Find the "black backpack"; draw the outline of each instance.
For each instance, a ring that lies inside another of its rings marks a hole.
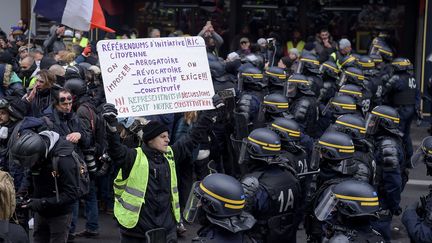
[[[77,177],[78,185],[79,197],[85,196],[85,195],[89,193],[90,187],[90,179],[89,174],[86,163],[85,162],[74,150],[71,154],[77,166],[78,174],[78,179]],[[56,193],[57,203],[59,200],[59,196],[57,180],[58,172],[58,165],[59,161],[62,156],[61,155],[59,156],[54,156],[52,159],[53,172],[53,176],[55,181]]]

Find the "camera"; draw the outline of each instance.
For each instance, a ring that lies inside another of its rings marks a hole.
[[[275,45],[275,38],[268,38],[266,39],[267,41],[267,47],[269,50],[273,50]]]

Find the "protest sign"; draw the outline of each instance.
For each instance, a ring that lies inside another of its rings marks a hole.
[[[110,40],[103,40],[98,42],[97,47],[101,68],[103,81],[107,102],[115,105],[119,112],[119,117],[140,116],[199,110],[213,109],[212,100],[214,93],[204,40],[200,37],[176,37],[174,38],[157,38]]]

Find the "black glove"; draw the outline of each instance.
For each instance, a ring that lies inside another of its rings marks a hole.
[[[32,198],[34,199],[29,199],[26,203],[22,205],[22,208],[27,208],[37,212],[43,210],[46,206],[46,200],[42,199]]]
[[[103,109],[102,113],[103,117],[107,123],[107,127],[113,132],[117,131],[116,127],[118,123],[117,118],[118,112],[114,105],[109,103],[103,105]]]
[[[213,121],[216,122],[217,120],[221,120],[224,118],[225,114],[225,105],[223,100],[219,94],[216,94],[212,97],[212,101],[214,106],[216,110],[216,117],[213,118]]]

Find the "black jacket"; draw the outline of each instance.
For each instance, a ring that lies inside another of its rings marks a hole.
[[[140,212],[140,217],[136,227],[129,229],[121,227],[122,233],[137,237],[144,237],[144,233],[148,230],[161,227],[165,228],[169,232],[175,230],[176,222],[171,208],[170,175],[169,165],[162,153],[148,147],[144,144],[141,148],[147,157],[149,165],[149,175],[145,198],[145,203]],[[211,127],[212,121],[210,117],[213,111],[206,111],[201,113],[198,120],[190,133],[177,141],[171,146],[174,154],[174,159],[177,163],[191,157],[192,151],[200,143],[206,140],[208,136],[208,132]],[[113,161],[115,161],[122,170],[122,177],[127,179],[134,164],[137,153],[135,149],[129,148],[121,143],[118,133],[114,133],[107,131],[108,148],[108,152]],[[177,168],[182,165],[176,164]]]
[[[32,184],[33,198],[45,199],[46,203],[43,210],[38,212],[43,216],[48,217],[53,217],[63,215],[72,212],[72,205],[79,198],[78,171],[77,165],[72,155],[74,148],[73,144],[61,138],[60,138],[48,154],[47,159],[32,167],[30,172],[31,174]],[[57,201],[55,190],[55,181],[52,173],[53,171],[52,158],[56,156],[60,157],[58,164],[58,175],[57,179],[59,194],[59,201]]]

